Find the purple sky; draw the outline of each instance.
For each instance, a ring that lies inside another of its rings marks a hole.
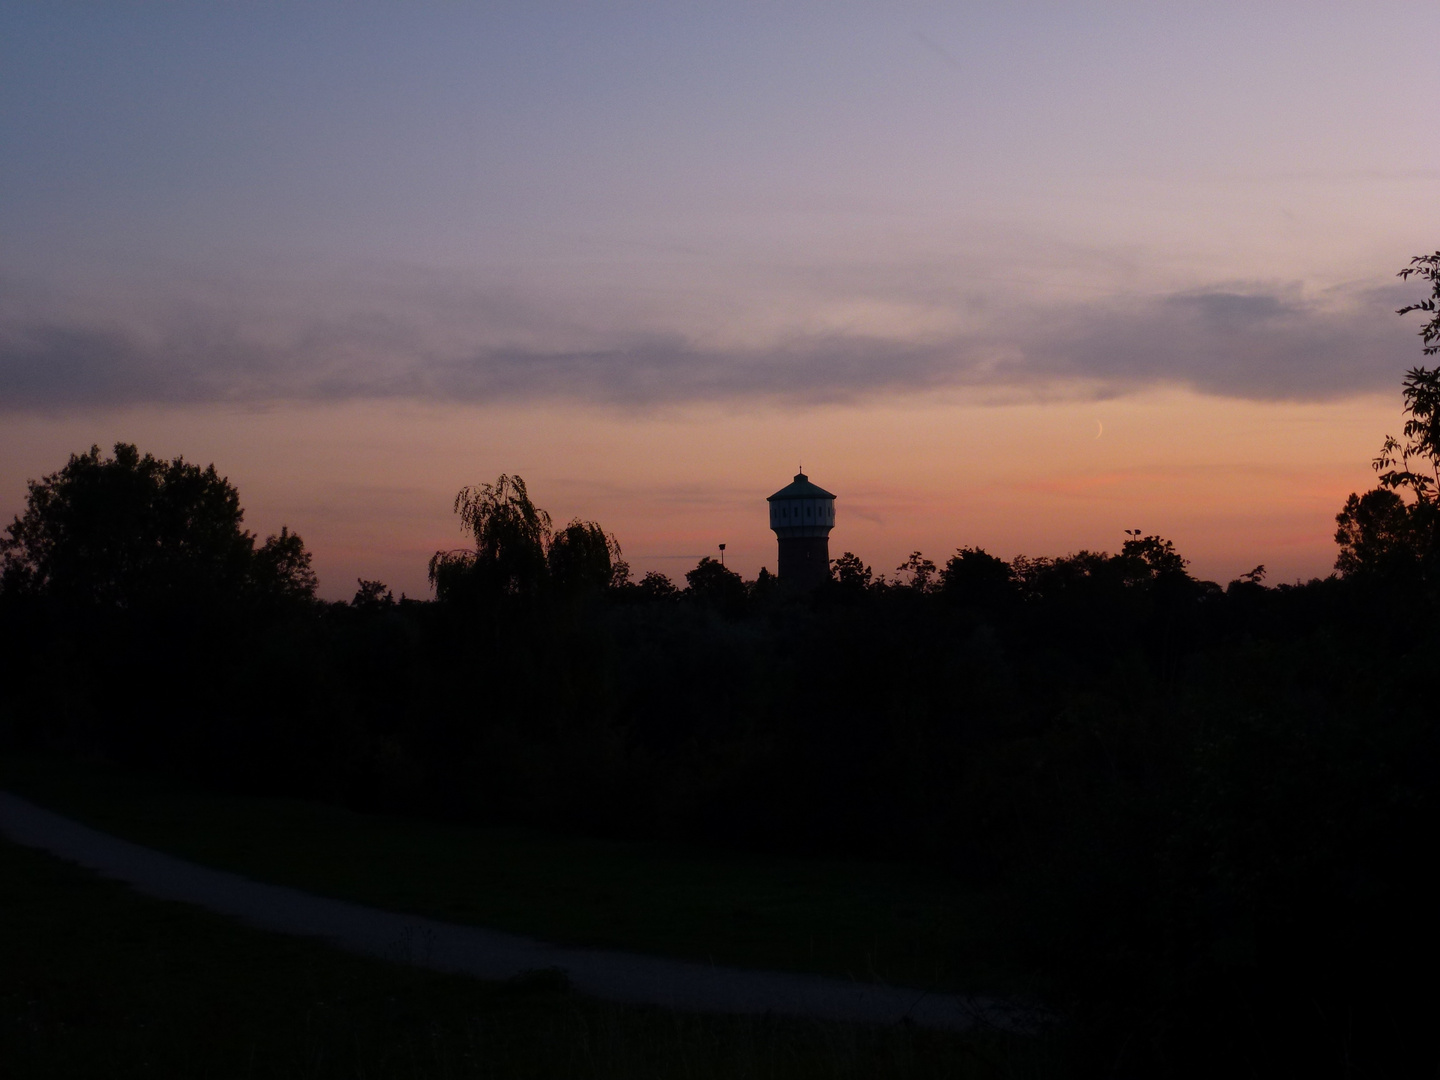
[[[727,537],[744,571],[773,560],[762,503],[804,454],[815,478],[842,496],[835,540],[887,568],[910,549],[989,541],[1003,554],[1118,544],[1122,527],[1169,528],[1205,572],[1222,576],[1264,561],[1297,575],[1326,571],[1331,516],[1396,418],[1400,373],[1420,359],[1415,331],[1391,313],[1411,293],[1393,277],[1410,255],[1440,248],[1440,142],[1425,125],[1440,91],[1435,4],[823,5],[5,4],[0,16],[0,513],[20,508],[25,478],[60,466],[68,452],[116,437],[215,463],[239,480],[256,529],[294,524],[316,549],[326,593],[345,596],[356,573],[383,574],[421,592],[425,545],[454,543],[446,487],[520,469],[556,512],[596,515],[631,551],[691,555]],[[1205,486],[1243,442],[1248,457],[1304,477],[1301,508],[1252,475]],[[1115,461],[1082,460],[1062,432],[1097,430],[1140,432]],[[676,490],[701,498],[681,529],[672,512]],[[383,466],[345,449],[358,434],[381,449]],[[1134,477],[1158,461],[1178,477],[1150,487]],[[1333,439],[1300,436],[1326,417]]]

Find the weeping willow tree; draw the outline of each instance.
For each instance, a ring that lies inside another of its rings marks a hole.
[[[630,567],[621,557],[621,549],[614,536],[606,533],[598,523],[577,518],[553,534],[548,545],[547,562],[552,583],[559,593],[572,597],[596,593],[614,585],[621,585],[629,580]]]
[[[472,549],[436,552],[429,562],[429,578],[439,601],[473,600],[492,606],[510,601],[527,602],[552,594],[570,597],[596,592],[627,580],[630,572],[615,538],[595,522],[576,519],[557,531],[553,528],[551,516],[532,502],[522,477],[503,473],[495,482],[460,489],[453,505],[463,528],[475,541]]]
[[[470,598],[493,600],[504,597],[533,597],[542,587],[547,571],[546,553],[552,530],[550,514],[532,504],[523,478],[503,473],[494,483],[463,487],[455,498],[454,511],[460,516],[462,529],[473,536],[474,549],[436,552],[429,562],[429,581],[441,601]]]

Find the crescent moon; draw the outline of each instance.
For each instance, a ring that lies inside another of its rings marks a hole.
[[[1097,418],[1097,433],[1095,437],[1097,440],[1102,436],[1104,431],[1103,427],[1103,423]]]

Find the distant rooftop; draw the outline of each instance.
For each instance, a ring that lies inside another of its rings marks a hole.
[[[810,482],[806,474],[800,472],[795,475],[792,483],[768,497],[766,501],[797,499],[835,499],[837,496]]]

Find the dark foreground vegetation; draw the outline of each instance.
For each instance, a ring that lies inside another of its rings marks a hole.
[[[607,948],[757,970],[795,971],[925,989],[1043,997],[1043,972],[1023,971],[994,932],[1005,897],[978,892],[942,873],[891,861],[787,857],[681,844],[601,838],[577,833],[438,821],[420,816],[357,812],[332,803],[226,792],[171,775],[58,756],[0,757],[0,787],[104,832],[206,866],[371,907],[496,929],[563,945]]]
[[[688,574],[684,590],[656,574],[632,582],[613,537],[587,521],[555,528],[514,476],[461,492],[455,506],[475,543],[431,561],[434,602],[396,601],[380,583],[363,582],[351,604],[318,603],[302,542],[286,531],[261,545],[241,530],[238,496],[213,470],[94,449],[32,487],[28,511],[9,528],[0,605],[4,746],[88,756],[176,773],[218,789],[307,797],[364,809],[792,855],[837,855],[914,864],[1005,898],[1004,945],[1022,966],[1051,973],[1076,1066],[1108,1074],[1210,1073],[1387,1075],[1435,1067],[1428,985],[1440,956],[1428,879],[1437,828],[1440,726],[1433,693],[1440,628],[1435,465],[1440,461],[1440,372],[1417,367],[1405,379],[1405,437],[1385,442],[1376,490],[1350,498],[1337,517],[1337,574],[1305,584],[1266,586],[1262,567],[1224,586],[1194,579],[1169,541],[1137,534],[1118,552],[1006,561],[966,548],[938,566],[917,554],[888,581],[847,552],[827,585],[801,596],[767,575],[749,583],[708,558]],[[1413,270],[1440,290],[1440,253]]]
[[[0,842],[0,1073],[9,1078],[273,1078],[452,1078],[628,1080],[639,1077],[740,1078],[752,1080],[1053,1076],[1046,1046],[990,1035],[964,1037],[914,1029],[883,1029],[758,1017],[698,1017],[591,1002],[570,992],[554,973],[538,972],[499,985],[347,956],[322,945],[265,934],[181,905],[150,900],[29,851]]]

